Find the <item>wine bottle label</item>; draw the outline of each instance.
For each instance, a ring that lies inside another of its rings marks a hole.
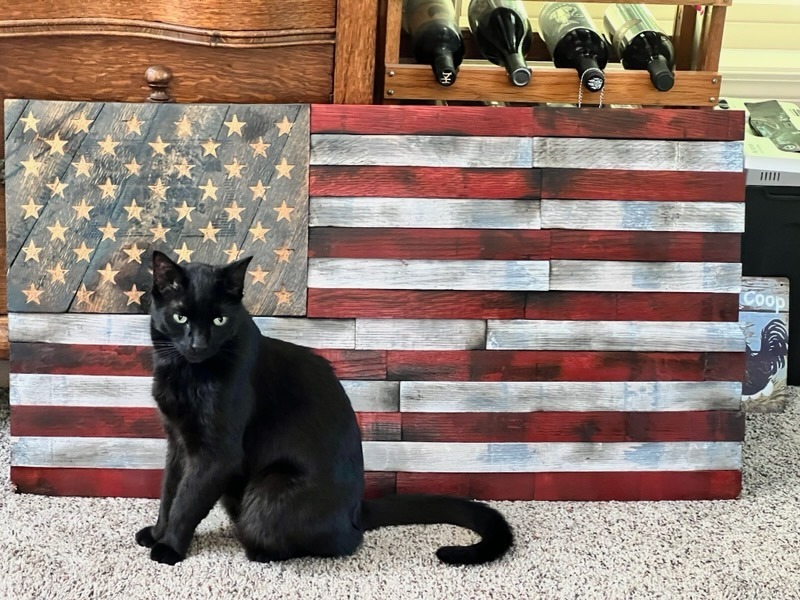
[[[546,44],[551,55],[555,52],[555,47],[562,38],[570,32],[576,29],[582,28],[594,30],[595,28],[591,17],[582,4],[563,2],[547,2],[540,12],[538,20],[540,34]]]
[[[618,55],[620,55],[625,47],[637,36],[646,31],[653,31],[665,35],[663,31],[658,25],[650,11],[644,5],[636,4],[611,4],[604,14],[604,27]]]
[[[444,20],[453,23],[457,22],[456,18],[454,5],[451,0],[406,0],[404,10],[404,29],[412,35],[423,25],[431,20],[436,19]]]

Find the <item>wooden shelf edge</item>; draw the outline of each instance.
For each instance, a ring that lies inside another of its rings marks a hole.
[[[515,87],[510,83],[504,70],[500,67],[465,65],[460,69],[456,84],[449,88],[440,86],[434,81],[429,65],[387,64],[385,70],[385,83],[383,95],[386,100],[433,100],[523,102],[537,103],[552,102],[577,103],[578,79],[575,69],[533,68],[532,82],[526,87]],[[677,71],[674,86],[669,92],[660,92],[652,86],[648,73],[641,71],[615,71],[607,71],[603,104],[636,104],[650,106],[714,107],[717,103],[722,79],[720,73],[708,71]],[[583,91],[582,102],[586,105],[597,105],[601,94]]]

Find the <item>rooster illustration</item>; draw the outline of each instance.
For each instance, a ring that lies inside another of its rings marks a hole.
[[[759,351],[754,351],[747,344],[746,372],[742,391],[743,395],[750,396],[762,390],[770,382],[770,377],[776,374],[785,364],[788,345],[788,334],[785,324],[779,319],[772,319],[763,329],[761,333],[761,345]]]

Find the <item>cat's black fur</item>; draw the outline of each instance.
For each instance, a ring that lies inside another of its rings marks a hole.
[[[185,558],[196,527],[219,499],[235,524],[237,535],[250,560],[267,562],[306,556],[339,556],[352,554],[360,545],[364,531],[387,525],[447,523],[469,528],[483,538],[476,545],[443,547],[436,552],[441,561],[452,564],[478,564],[500,558],[512,545],[512,532],[502,515],[484,504],[445,496],[395,496],[377,500],[363,500],[364,476],[360,434],[351,404],[329,363],[305,347],[263,336],[241,302],[249,257],[222,268],[196,263],[181,267],[159,252],[154,252],[151,312],[151,334],[154,347],[154,396],[162,415],[169,445],[157,523],[136,533],[137,543],[151,548],[151,559],[172,565]]]

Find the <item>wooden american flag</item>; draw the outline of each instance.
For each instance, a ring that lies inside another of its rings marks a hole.
[[[364,439],[368,494],[435,492],[489,499],[604,500],[734,498],[740,493],[744,422],[740,407],[745,338],[738,324],[739,238],[744,224],[743,114],[692,110],[367,106],[189,106],[113,105],[62,105],[60,114],[26,129],[26,115],[54,102],[6,106],[12,419],[12,479],[24,493],[157,497],[164,450],[163,432],[150,395],[150,354],[147,318],[125,292],[147,289],[146,261],[132,265],[125,252],[133,242],[147,254],[158,242],[179,258],[220,262],[255,251],[265,274],[249,275],[246,299],[264,333],[312,347],[332,361],[355,406]],[[110,177],[117,190],[81,189],[73,167],[87,147],[114,136],[114,111],[150,111],[151,126],[131,148],[147,175],[129,190],[114,178],[125,174],[109,156],[99,160],[97,187]],[[108,206],[72,233],[94,250],[88,266],[53,284],[50,264],[69,255],[64,245],[43,243],[38,262],[25,257],[25,247],[83,200]],[[159,177],[169,191],[146,204],[140,223],[174,217],[174,237],[154,241],[149,228],[125,219],[131,193],[143,196]],[[282,204],[293,208],[292,226],[255,240],[251,228],[276,229]],[[109,215],[123,242],[98,239]],[[53,131],[63,131],[65,158],[51,156]],[[225,233],[225,244],[211,242],[200,230],[207,223]],[[63,173],[64,199],[52,190],[50,168]],[[241,222],[222,216],[233,201],[246,208]],[[191,110],[190,122],[206,125],[181,136],[179,122]],[[41,165],[42,177],[25,174],[29,152]],[[95,121],[76,132],[67,125],[84,113]],[[239,177],[225,177],[232,160],[248,164]],[[175,164],[196,166],[182,186]],[[203,142],[218,144],[219,158],[198,151]],[[206,178],[221,191],[216,199],[206,196]],[[83,290],[95,291],[94,302],[76,302]],[[100,270],[119,270],[115,288]],[[269,189],[257,198],[251,191],[259,179]],[[189,207],[204,218],[176,220]],[[174,144],[164,159],[152,146]],[[31,288],[43,290],[38,303],[28,300]],[[281,260],[280,250],[297,259],[293,264]],[[261,139],[265,156],[252,154]]]

